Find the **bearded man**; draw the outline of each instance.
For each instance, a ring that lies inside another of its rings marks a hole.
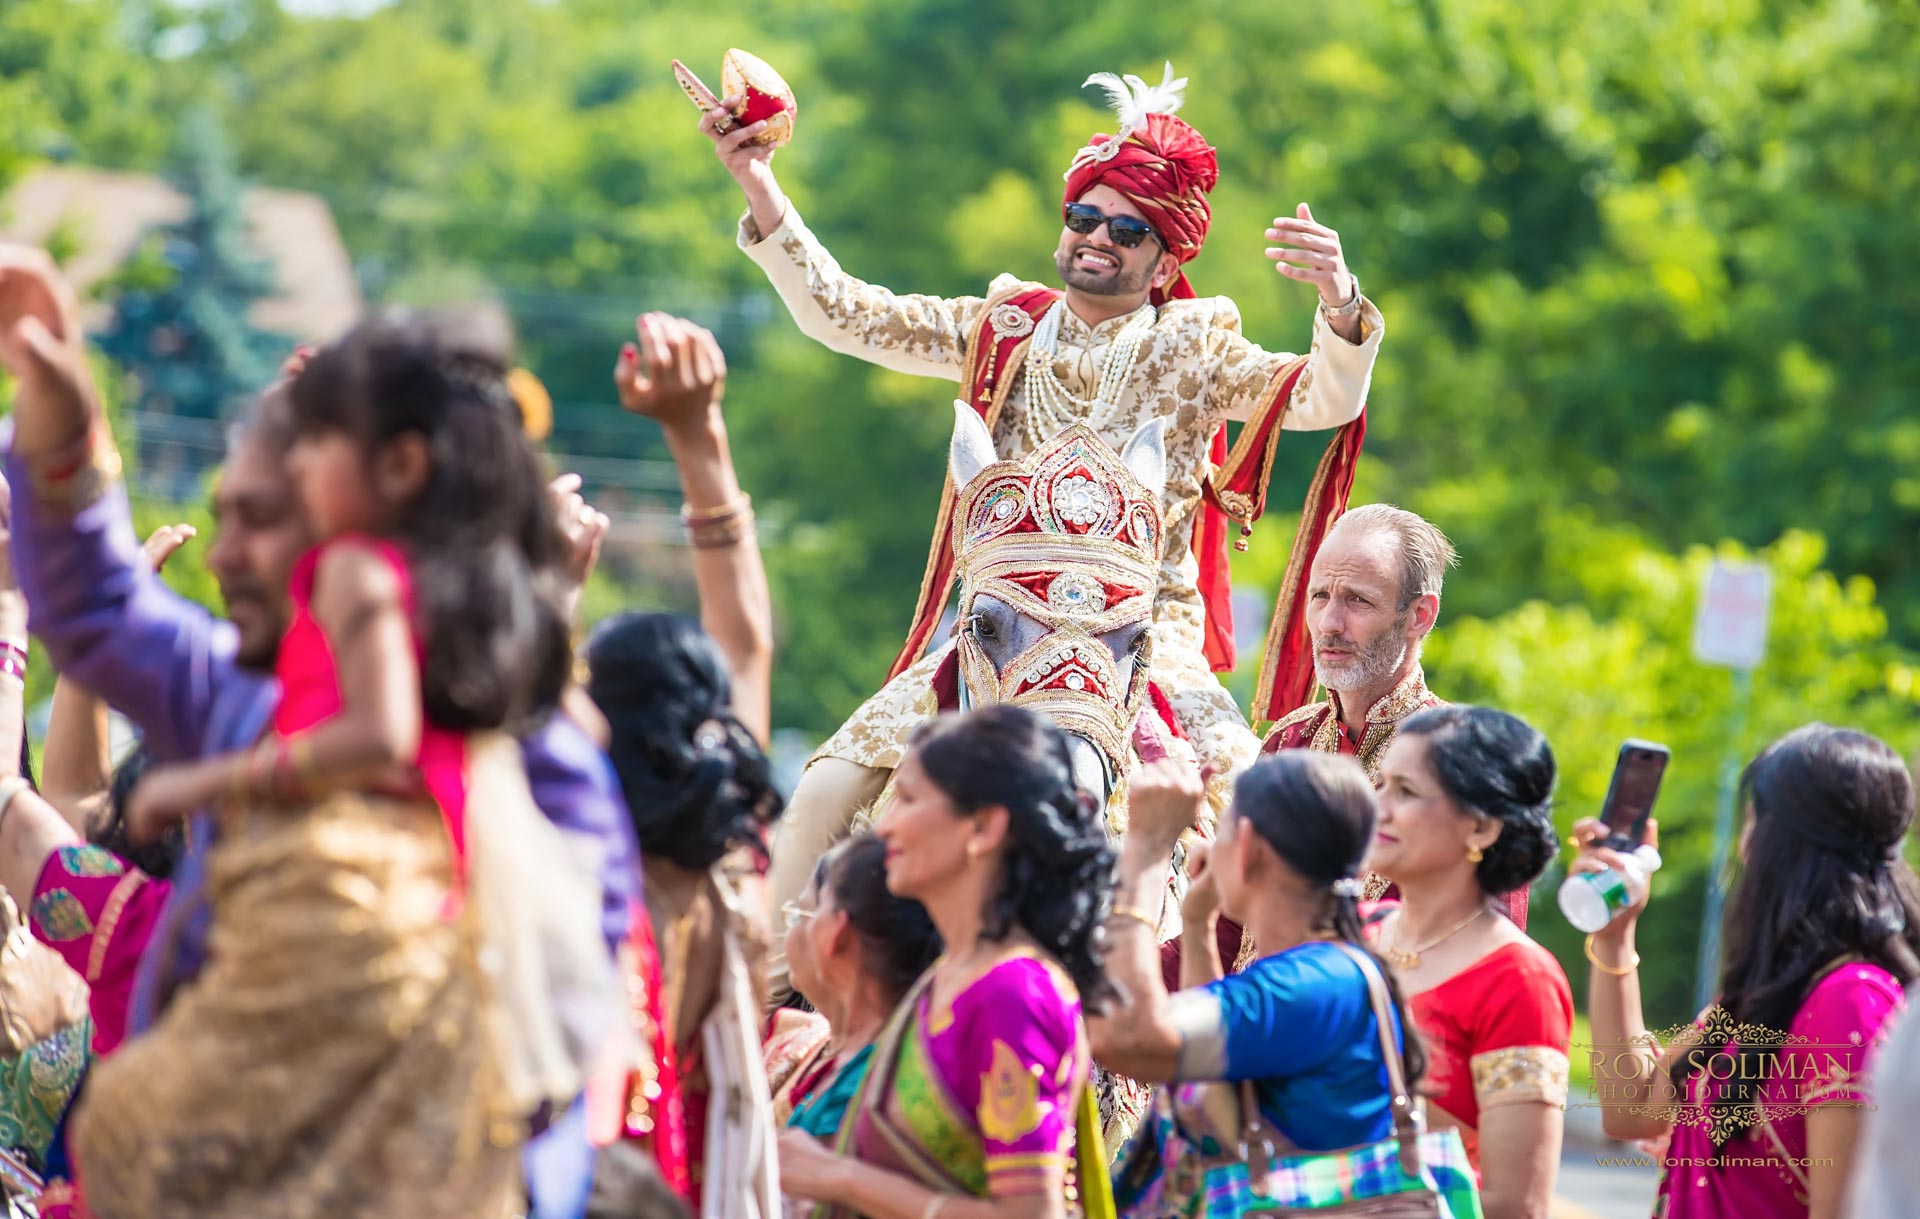
[[[1213,808],[1223,805],[1230,777],[1254,757],[1259,746],[1239,708],[1212,674],[1233,664],[1225,549],[1229,516],[1247,533],[1260,512],[1280,430],[1339,429],[1317,475],[1292,558],[1300,574],[1332,517],[1344,506],[1363,426],[1361,413],[1384,324],[1348,269],[1338,233],[1315,220],[1306,204],[1266,229],[1267,255],[1281,275],[1316,286],[1320,301],[1305,357],[1264,350],[1241,335],[1238,309],[1229,298],[1198,298],[1181,268],[1200,251],[1211,220],[1207,197],[1219,175],[1214,150],[1174,112],[1185,93],[1169,67],[1160,85],[1096,76],[1118,105],[1119,131],[1093,136],[1067,169],[1062,231],[1054,253],[1061,289],[1000,275],[981,297],[899,295],[846,274],[792,209],[770,169],[771,148],[752,142],[768,125],[757,122],[722,134],[733,97],[700,123],[747,198],[738,243],[768,276],[803,332],[833,350],[901,372],[958,381],[1004,459],[1020,459],[1079,422],[1117,449],[1148,419],[1166,419],[1165,533],[1154,605],[1154,678],[1202,761],[1213,767]],[[772,887],[776,901],[796,896],[825,846],[846,834],[856,812],[878,796],[912,729],[930,714],[932,679],[952,649],[926,651],[952,589],[952,486],[949,479],[913,624],[887,685],[815,754],[776,833]],[[1298,663],[1275,680],[1297,688],[1294,706],[1311,691],[1311,669]],[[1229,420],[1248,424],[1230,454],[1224,438]],[[1305,659],[1297,614],[1282,627],[1300,636],[1297,659]]]
[[[1444,570],[1456,561],[1455,549],[1439,529],[1416,514],[1387,504],[1371,504],[1349,510],[1335,522],[1312,563],[1308,580],[1306,618],[1315,672],[1328,698],[1300,707],[1277,721],[1262,751],[1297,748],[1354,756],[1377,784],[1379,763],[1403,719],[1424,708],[1443,705],[1427,688],[1419,658],[1424,642],[1438,618]]]
[[[1354,756],[1378,785],[1380,763],[1403,721],[1421,709],[1445,705],[1426,687],[1420,652],[1439,615],[1443,577],[1458,555],[1440,529],[1416,514],[1388,504],[1371,504],[1349,510],[1334,523],[1313,561],[1307,585],[1306,622],[1316,674],[1328,697],[1284,715],[1270,732],[1262,752],[1299,748]],[[1507,913],[1525,929],[1528,893],[1522,889],[1506,896]],[[1377,898],[1390,892],[1384,879],[1369,874],[1367,896]]]

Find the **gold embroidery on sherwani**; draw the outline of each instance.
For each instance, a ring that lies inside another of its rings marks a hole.
[[[1164,545],[1154,608],[1154,681],[1168,697],[1198,757],[1214,769],[1208,792],[1213,811],[1224,807],[1233,777],[1257,756],[1259,744],[1236,702],[1216,678],[1204,656],[1204,617],[1191,538],[1216,427],[1255,408],[1279,371],[1299,357],[1260,349],[1241,334],[1238,310],[1226,298],[1197,298],[1167,302],[1139,349],[1133,375],[1098,433],[1116,450],[1150,418],[1168,419]],[[750,225],[742,227],[742,245],[764,268],[805,332],[835,350],[909,374],[957,380],[972,390],[973,345],[989,309],[1029,285],[1001,275],[985,297],[940,298],[897,293],[849,277],[793,213],[766,242]],[[816,753],[879,769],[897,766],[907,734],[922,718],[918,703],[944,649],[936,647],[867,701]],[[1355,415],[1374,349],[1325,339],[1312,358],[1329,362],[1311,393],[1296,386],[1287,409],[1311,427],[1333,426]],[[1086,398],[1107,346],[1124,326],[1124,318],[1090,327],[1068,309],[1062,317],[1056,374],[1071,393]],[[1001,459],[1018,459],[1030,452],[1024,375],[1016,358],[996,381],[987,422]],[[1379,330],[1378,312],[1367,304],[1365,324]],[[1201,386],[1194,397],[1183,396],[1191,378]],[[1315,335],[1327,325],[1316,312]]]
[[[1401,721],[1434,701],[1425,684],[1423,670],[1417,665],[1409,676],[1369,709],[1356,756],[1371,781],[1378,786],[1380,763],[1397,732]],[[1337,693],[1329,691],[1329,700],[1308,705],[1288,714],[1275,727],[1275,732],[1325,713],[1306,748],[1318,752],[1340,754],[1343,730]],[[1368,872],[1363,877],[1363,900],[1377,900],[1384,896],[1392,883],[1376,873]]]
[[[1567,1099],[1570,1068],[1568,1054],[1547,1046],[1510,1046],[1473,1055],[1469,1062],[1476,1102],[1481,1112],[1496,1106],[1526,1102],[1543,1102],[1564,1107]]]
[[[1356,755],[1371,781],[1378,785],[1380,761],[1397,733],[1400,722],[1432,701],[1421,668],[1417,665],[1409,676],[1368,710]],[[1329,690],[1331,712],[1321,724],[1309,746],[1314,752],[1339,753],[1343,728],[1338,694]]]

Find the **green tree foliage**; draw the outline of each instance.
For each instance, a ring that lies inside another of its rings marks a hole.
[[[101,349],[138,382],[143,409],[181,415],[219,417],[264,386],[292,345],[287,338],[255,328],[247,318],[248,308],[275,288],[271,267],[251,249],[242,206],[243,192],[217,121],[210,112],[197,108],[184,122],[172,178],[192,209],[184,221],[160,230],[146,269],[118,285],[112,321],[100,338]]]
[[[160,29],[149,4],[100,0],[8,0],[0,6],[0,189],[35,158],[82,159],[107,164],[147,167],[158,163],[168,149],[173,116],[167,93],[177,79],[157,69],[150,56]]]

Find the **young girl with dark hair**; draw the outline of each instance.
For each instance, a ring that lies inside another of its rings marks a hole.
[[[1602,1107],[1606,1130],[1617,1139],[1649,1139],[1670,1135],[1658,1209],[1668,1219],[1732,1219],[1754,1215],[1832,1219],[1845,1213],[1846,1189],[1864,1110],[1874,1106],[1868,1081],[1875,1054],[1920,972],[1920,886],[1903,855],[1915,814],[1914,784],[1906,766],[1888,744],[1857,731],[1810,723],[1771,744],[1746,768],[1741,787],[1746,819],[1723,928],[1723,959],[1717,999],[1697,1023],[1702,1035],[1613,1068],[1619,1101]],[[1630,905],[1603,930],[1588,937],[1590,1022],[1596,1045],[1652,1044],[1642,1013],[1634,932],[1647,904],[1648,885],[1600,843],[1608,831],[1587,819],[1574,830],[1583,847],[1574,872],[1612,867],[1628,877]],[[1711,1124],[1667,1122],[1645,1111],[1676,1103],[1713,1117]]]
[[[290,803],[357,786],[428,794],[440,808],[457,865],[465,856],[463,742],[470,731],[525,728],[554,709],[570,671],[570,647],[563,609],[565,551],[536,452],[524,432],[502,330],[487,315],[393,315],[373,318],[313,356],[290,386],[295,440],[288,461],[317,544],[295,567],[291,590],[294,614],[276,664],[283,690],[272,733],[257,750],[155,772],[134,794],[134,829],[150,829],[222,797]]]
[[[781,1169],[787,1194],[872,1219],[1064,1218],[1071,1198],[1104,1196],[1106,1181],[1082,1010],[1101,1011],[1116,995],[1101,966],[1101,929],[1108,907],[1114,858],[1095,800],[1074,785],[1072,752],[1066,734],[1028,710],[1002,705],[936,721],[918,733],[896,776],[894,796],[873,829],[883,845],[888,890],[923,904],[945,944],[945,954],[908,994],[876,1041],[865,1080],[831,1150],[805,1131],[789,1129],[781,1140]]]
[[[783,907],[786,958],[795,991],[815,1008],[812,1013],[784,1007],[774,1012],[766,1044],[768,1074],[777,1120],[826,1140],[835,1137],[871,1056],[872,1043],[889,1016],[940,953],[940,938],[922,904],[893,894],[886,885],[886,843],[870,834],[838,845],[820,860],[812,880],[798,898]]]
[[[1536,880],[1553,856],[1555,838],[1550,814],[1556,766],[1546,739],[1522,719],[1490,708],[1456,705],[1423,710],[1405,720],[1380,765],[1380,821],[1366,866],[1397,885],[1399,898],[1370,919],[1378,952],[1395,967],[1432,1058],[1427,1093],[1430,1126],[1458,1129],[1481,1181],[1482,1201],[1488,1219],[1516,1219],[1544,1214],[1551,1202],[1563,1130],[1573,1012],[1570,985],[1556,959],[1504,916],[1507,896]]]
[[[1366,945],[1359,910],[1362,864],[1374,834],[1377,800],[1363,768],[1345,756],[1285,750],[1260,760],[1240,776],[1211,844],[1195,851],[1180,916],[1194,950],[1181,957],[1181,990],[1168,994],[1154,944],[1172,849],[1201,810],[1206,786],[1190,761],[1160,760],[1137,771],[1129,784],[1130,821],[1113,910],[1113,976],[1128,1002],[1089,1024],[1101,1066],[1149,1083],[1190,1085],[1173,1089],[1173,1128],[1153,1117],[1118,1167],[1117,1191],[1131,1207],[1189,1204],[1166,1161],[1210,1144],[1230,1157],[1237,1146],[1259,1155],[1256,1122],[1272,1133],[1272,1154],[1346,1153],[1388,1140],[1411,1117],[1412,1089],[1427,1070],[1428,1054],[1413,1029],[1397,981]],[[1265,1213],[1307,1203],[1307,1199],[1261,1196],[1244,1173],[1221,1162],[1204,1179],[1207,1214]],[[1225,977],[1214,928],[1223,914],[1248,929],[1262,954],[1241,972]],[[1429,1166],[1454,1201],[1473,1191],[1462,1170],[1464,1151],[1450,1142]],[[1258,1113],[1242,1109],[1247,1096]]]
[[[537,1106],[568,1104],[605,1029],[591,1020],[614,996],[595,887],[533,805],[512,733],[551,711],[569,674],[570,650],[561,606],[563,543],[514,388],[504,329],[487,316],[376,315],[312,357],[290,387],[296,439],[288,461],[317,544],[295,567],[290,592],[293,615],[276,660],[281,693],[271,732],[256,749],[151,772],[133,793],[129,827],[140,837],[210,804],[228,824],[205,864],[213,923],[206,972],[172,1002],[152,1030],[97,1067],[73,1122],[73,1143],[88,1196],[102,1213],[257,1215],[304,1211],[442,1217],[497,1213],[516,1197],[515,1151]],[[592,1027],[559,1020],[563,995]]]

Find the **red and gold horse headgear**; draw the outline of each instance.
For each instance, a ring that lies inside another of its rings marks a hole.
[[[1164,462],[1164,421],[1144,426],[1120,455],[1083,424],[1068,428],[1022,460],[995,461],[990,437],[974,412],[961,403],[955,440],[955,481],[960,485],[952,527],[953,550],[961,583],[959,651],[962,684],[973,704],[1016,703],[1046,714],[1058,725],[1085,738],[1101,751],[1116,777],[1129,770],[1132,730],[1146,701],[1151,668],[1150,631],[1130,658],[1116,658],[1102,637],[1127,626],[1150,622],[1162,551]],[[990,595],[1047,629],[1045,634],[997,669],[969,628],[977,598]]]
[[[1096,134],[1076,155],[1067,174],[1064,203],[1074,203],[1095,185],[1106,185],[1130,199],[1162,238],[1167,248],[1183,266],[1200,252],[1210,226],[1211,212],[1207,194],[1219,179],[1215,152],[1192,126],[1172,115],[1183,103],[1186,78],[1174,79],[1170,62],[1159,86],[1148,86],[1140,77],[1098,73],[1084,83],[1103,86],[1113,102],[1121,125],[1114,134]],[[1196,295],[1183,272],[1153,294],[1153,303]]]

